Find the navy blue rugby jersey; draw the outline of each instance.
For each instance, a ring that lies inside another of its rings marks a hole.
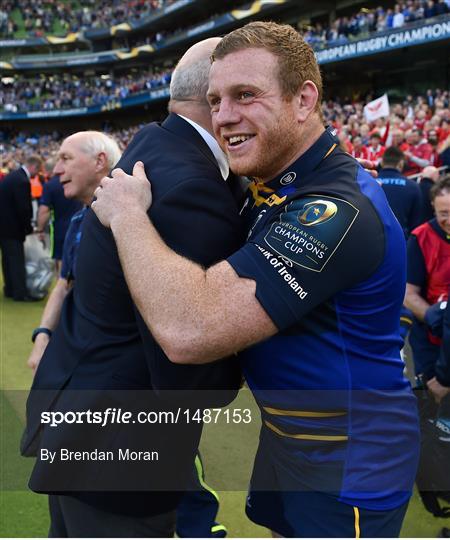
[[[64,242],[62,263],[60,276],[66,280],[71,281],[75,279],[75,272],[78,248],[81,240],[82,229],[83,221],[87,213],[88,207],[84,207],[73,215],[70,222]]]
[[[240,276],[256,280],[256,297],[280,331],[277,335],[244,351],[241,356],[245,377],[261,409],[265,443],[273,447],[271,453],[281,473],[280,489],[310,489],[330,492],[346,503],[374,510],[390,509],[404,503],[411,494],[417,464],[419,436],[415,398],[403,373],[404,365],[400,357],[401,340],[399,333],[400,311],[404,295],[406,267],[404,235],[388,204],[382,188],[355,160],[340,150],[333,133],[327,130],[310,149],[285,171],[266,184],[252,184],[243,208],[249,229],[247,243],[227,260]]]

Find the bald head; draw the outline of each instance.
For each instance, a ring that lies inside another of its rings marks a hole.
[[[64,140],[69,144],[75,145],[84,153],[94,157],[101,153],[105,154],[105,159],[106,167],[110,170],[121,157],[121,151],[116,141],[111,137],[99,131],[81,131],[73,134]]]
[[[93,131],[84,131],[75,133],[64,140],[58,152],[58,158],[54,168],[54,174],[58,175],[63,188],[65,197],[71,199],[76,199],[90,205],[95,190],[102,179],[119,159],[121,154],[120,150],[115,140],[101,132]]]
[[[174,109],[175,102],[202,101],[206,103],[206,94],[208,87],[208,80],[211,63],[210,59],[211,55],[221,38],[215,37],[200,41],[187,50],[178,63],[172,75],[170,87],[170,99],[169,110],[176,112]]]

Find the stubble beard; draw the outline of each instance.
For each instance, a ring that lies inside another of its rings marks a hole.
[[[298,135],[294,130],[290,122],[278,122],[274,128],[263,136],[259,135],[259,149],[255,150],[256,157],[249,163],[243,163],[235,169],[231,166],[232,170],[238,175],[251,177],[264,182],[268,182],[280,173],[292,162],[295,155],[295,149],[298,145]]]

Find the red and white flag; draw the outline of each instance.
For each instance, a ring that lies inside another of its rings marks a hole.
[[[387,94],[384,95],[368,103],[364,108],[364,113],[367,121],[370,122],[382,117],[388,117],[390,111],[389,106],[389,102]]]

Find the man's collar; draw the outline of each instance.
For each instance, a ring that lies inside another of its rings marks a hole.
[[[307,175],[317,167],[323,159],[327,157],[338,147],[339,143],[335,129],[328,127],[313,145],[292,164],[272,180],[264,184],[268,188],[277,191],[287,186],[291,187],[301,185],[301,179]]]
[[[192,120],[180,114],[177,115],[182,118],[191,125],[197,131],[208,146],[216,159],[222,176],[225,181],[229,175],[229,167],[228,162],[224,153],[219,146],[217,142],[213,136],[206,130],[201,126]]]
[[[31,177],[31,176],[29,171],[25,164],[21,165],[22,170],[23,169],[27,176],[30,181]]]
[[[387,167],[386,168],[382,168],[379,172],[379,177],[392,178],[403,177],[402,173],[395,168]]]

